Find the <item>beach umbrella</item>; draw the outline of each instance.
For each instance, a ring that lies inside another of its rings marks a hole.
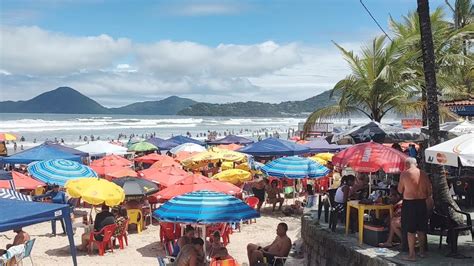
[[[3,132],[4,133],[0,133],[0,141],[12,141],[17,139],[17,136],[15,134]]]
[[[279,158],[268,163],[260,169],[262,172],[269,176],[284,178],[296,179],[303,178],[316,178],[326,176],[330,171],[329,169],[318,163],[310,159],[301,157],[293,156],[285,157]]]
[[[132,145],[128,148],[129,151],[140,152],[144,152],[149,151],[158,150],[158,147],[150,143],[143,141],[136,143]]]
[[[179,163],[175,161],[158,161],[156,162],[149,167],[152,168],[158,168],[171,167],[182,168],[182,165]]]
[[[76,198],[80,198],[84,201],[92,205],[96,205],[105,204],[111,207],[119,205],[123,202],[125,198],[125,194],[123,189],[119,186],[112,182],[99,178],[80,178],[67,181],[65,185],[66,191],[71,197]]]
[[[322,160],[328,161],[332,161],[332,159],[334,155],[334,153],[327,152],[325,153],[319,153],[315,155],[314,156],[314,157],[324,159]]]
[[[311,152],[317,153],[330,152],[336,152],[342,150],[347,147],[345,145],[329,144],[329,142],[324,138],[320,137],[306,143],[302,144],[300,144],[309,148]]]
[[[132,177],[123,177],[121,178],[113,179],[112,182],[122,187],[124,191],[127,198],[137,198],[150,195],[156,193],[158,190],[158,186],[154,183],[148,180],[140,178]]]
[[[158,142],[158,145],[154,145],[158,147],[159,147],[160,150],[169,150],[180,145],[182,143],[169,139]]]
[[[230,144],[223,144],[216,146],[217,148],[222,149],[234,151],[241,149],[244,146],[237,144],[233,144],[234,143]]]
[[[319,157],[313,156],[311,157],[307,157],[310,159],[322,165],[326,166],[328,162],[328,161],[321,158]]]
[[[12,172],[9,172],[4,170],[0,170],[0,187],[7,188],[16,189],[12,174]]]
[[[49,160],[32,163],[28,166],[28,172],[36,179],[45,183],[56,184],[62,186],[70,179],[74,179],[86,177],[97,177],[97,174],[89,167],[78,163],[73,161],[61,159],[56,159],[52,160]]]
[[[146,140],[145,141],[150,143],[156,146],[157,147],[159,147],[159,144],[163,141],[165,140],[160,138],[154,137],[152,138],[150,138]]]
[[[202,152],[207,150],[202,146],[194,143],[184,143],[180,145],[175,147],[170,150],[171,153],[176,154],[180,152]]]
[[[228,182],[235,185],[241,184],[252,179],[252,175],[250,172],[240,169],[230,169],[221,172],[213,176],[212,178],[215,179],[220,180],[218,181]]]
[[[387,147],[381,144],[373,142],[369,142],[365,143],[357,144],[338,153],[332,157],[332,164],[338,167],[351,167],[355,172],[370,173],[376,172],[382,170],[386,173],[400,173],[404,168],[404,162],[408,156],[401,152],[390,147]]]
[[[460,122],[448,122],[441,125],[440,126],[440,131],[442,132],[446,132],[452,135],[457,136],[461,136],[459,135],[474,133],[474,122],[468,121],[464,121]]]
[[[431,147],[425,150],[425,154],[426,162],[434,164],[447,165],[457,167],[459,166],[458,161],[460,161],[462,166],[474,167],[474,134],[466,134],[455,138]]]
[[[97,141],[92,141],[87,144],[76,147],[76,149],[85,152],[89,153],[91,155],[99,155],[106,154],[108,155],[113,154],[118,155],[122,155],[127,153],[127,148],[116,144],[111,143],[106,141],[96,140]]]
[[[90,165],[91,168],[98,174],[102,176],[105,176],[106,174],[114,172],[119,170],[123,168],[124,167],[130,167],[133,163],[130,161],[120,156],[116,155],[109,155],[100,159],[92,161]]]
[[[135,162],[150,164],[154,164],[154,163],[159,161],[162,162],[175,162],[173,158],[169,156],[155,153],[151,153],[140,157],[134,158]]]
[[[238,152],[220,149],[216,148],[213,148],[208,151],[199,153],[180,162],[185,166],[190,168],[194,168],[203,166],[211,162],[225,161],[238,162],[246,160],[247,156],[245,154]]]
[[[191,138],[184,136],[179,135],[177,136],[171,137],[171,138],[167,140],[171,140],[179,144],[190,143],[194,143],[200,145],[205,145],[205,143],[201,141]]]
[[[180,181],[191,174],[180,168],[172,166],[167,167],[159,168],[150,168],[140,171],[139,174],[144,178],[157,183],[166,187],[173,185]]]
[[[128,167],[122,167],[122,168],[116,171],[109,173],[105,175],[106,179],[110,180],[114,178],[127,177],[125,176],[136,177],[138,176],[137,172],[132,169]]]
[[[6,179],[2,179],[0,175],[0,188],[4,188],[23,189],[29,190],[33,190],[39,187],[45,186],[45,183],[36,180],[30,177],[18,172],[14,171],[10,172],[6,172],[10,175],[11,179],[10,180]],[[13,187],[12,188],[11,183],[15,183]]]
[[[181,195],[190,192],[201,190],[206,190],[220,192],[232,195],[239,194],[242,190],[238,187],[229,183],[223,182],[206,177],[199,174],[195,174],[187,177],[179,181],[174,185],[168,187],[162,190],[157,193],[157,198],[167,200],[179,195]]]
[[[227,136],[223,138],[218,140],[210,141],[209,144],[241,144],[245,145],[249,144],[254,143],[254,141],[250,139],[247,138],[234,135],[227,135]]]
[[[199,153],[197,152],[190,152],[182,151],[175,154],[174,160],[178,162],[182,162],[182,161],[195,155]]]
[[[180,223],[206,224],[223,223],[231,223],[244,221],[260,217],[259,213],[241,200],[226,194],[213,191],[200,190],[198,191],[187,193],[169,200],[152,213],[153,215],[161,221]]]
[[[263,140],[249,145],[237,151],[255,156],[290,156],[302,154],[311,152],[309,148],[302,145],[297,144],[291,141],[284,140],[272,137],[270,137]]]
[[[0,188],[0,199],[8,199],[15,200],[28,201],[32,201],[32,197],[21,193],[11,189],[4,188]]]

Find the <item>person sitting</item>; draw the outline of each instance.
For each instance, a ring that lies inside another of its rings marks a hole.
[[[256,179],[252,187],[252,191],[255,197],[259,198],[259,202],[257,206],[257,211],[260,212],[261,207],[263,204],[265,200],[265,183],[266,183],[264,179],[258,176],[256,176]]]
[[[22,228],[21,227],[13,230],[14,233],[16,233],[12,244],[7,244],[5,250],[1,249],[0,250],[0,255],[2,255],[6,253],[6,252],[10,247],[24,244],[31,239],[28,233],[22,230]]]
[[[277,227],[277,236],[273,242],[269,246],[263,247],[251,243],[247,245],[247,253],[249,261],[250,266],[258,265],[256,264],[260,263],[264,263],[264,258],[266,258],[266,263],[271,265],[274,263],[275,257],[287,257],[291,249],[292,244],[291,240],[287,235],[288,225],[285,223],[279,223]]]
[[[270,204],[274,204],[273,205],[272,211],[274,212],[275,210],[276,204],[279,203],[279,207],[278,210],[281,210],[284,200],[285,199],[281,197],[280,192],[280,191],[277,186],[278,186],[278,182],[275,180],[273,180],[270,186],[268,186],[266,191],[267,193],[267,200]]]
[[[211,237],[210,236],[210,240],[207,244],[206,249],[208,251],[208,255],[209,257],[213,257],[215,253],[219,248],[224,247],[223,243],[221,241],[221,236],[219,231],[214,231]]]
[[[115,224],[117,225],[116,229],[114,233],[114,237],[117,237],[121,235],[124,229],[123,228],[128,218],[127,215],[127,210],[123,207],[119,207],[119,209],[114,209],[112,213],[114,214],[115,220]]]
[[[368,179],[365,174],[358,174],[352,186],[349,194],[349,198],[352,199],[360,200],[368,197]]]
[[[190,243],[183,246],[180,251],[174,263],[175,266],[196,266],[205,265],[205,258],[203,250],[204,242],[201,238],[193,238]]]
[[[190,244],[195,237],[195,231],[193,227],[189,225],[187,225],[184,232],[184,235],[179,238],[175,246],[172,254],[171,255],[171,256],[176,257],[179,253],[180,251],[185,245]]]
[[[388,239],[384,242],[379,244],[380,248],[381,247],[389,248],[394,246],[394,241],[395,234],[400,240],[402,239],[401,222],[401,209],[403,201],[399,196],[399,200],[395,205],[394,203],[393,211],[393,215],[389,222],[389,234]]]
[[[223,260],[231,260],[235,259],[233,257],[229,255],[227,248],[223,247],[221,247],[216,250],[215,250],[214,254],[211,258],[214,260],[218,261]]]
[[[94,232],[100,232],[105,226],[110,225],[115,223],[115,219],[113,214],[109,211],[109,207],[104,204],[103,206],[102,204],[101,212],[97,214],[95,219],[93,228]],[[82,251],[86,251],[90,241],[90,234],[89,232],[85,232],[82,236],[82,243],[80,247],[81,248],[77,248]],[[94,235],[95,240],[99,241],[103,241],[103,236],[104,235],[100,234],[98,235]]]

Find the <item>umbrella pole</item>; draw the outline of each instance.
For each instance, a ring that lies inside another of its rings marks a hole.
[[[372,176],[370,171],[369,176],[369,196],[371,194],[372,190]]]

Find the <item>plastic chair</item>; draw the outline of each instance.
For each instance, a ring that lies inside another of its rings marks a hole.
[[[181,236],[181,226],[178,224],[176,224],[168,222],[161,222],[159,223],[160,227],[160,241],[165,244],[165,241],[169,241],[177,239]]]
[[[127,212],[127,214],[129,218],[129,225],[131,224],[135,224],[137,228],[137,232],[140,233],[141,233],[143,225],[143,215],[141,210],[139,209],[128,209]]]
[[[120,249],[124,249],[124,240],[127,247],[128,246],[128,242],[127,231],[129,220],[127,219],[125,223],[120,227],[120,233],[119,235],[115,237],[113,243],[115,247],[115,241],[116,239],[119,241],[119,245]]]
[[[118,226],[116,224],[112,224],[104,227],[98,232],[92,232],[91,231],[89,240],[90,242],[90,246],[89,253],[92,253],[94,243],[98,246],[99,252],[99,256],[103,256],[108,245],[111,249],[113,253],[113,250],[112,237],[114,234],[115,230]],[[96,234],[97,235],[102,235],[103,233],[103,237],[102,241],[99,241],[95,239]]]
[[[230,243],[230,235],[232,232],[232,228],[227,223],[223,223],[221,226],[220,235],[221,233],[222,241],[224,246],[227,246],[228,243]]]
[[[18,265],[21,261],[21,265],[22,263],[23,265],[22,260],[28,257],[30,259],[31,263],[31,265],[34,265],[31,255],[32,250],[35,242],[35,239],[30,239],[24,244],[25,246],[24,256],[18,261],[17,262]]]
[[[252,196],[247,198],[246,197],[245,203],[251,207],[251,208],[255,209],[259,203],[259,199],[256,197]],[[249,223],[252,223],[252,220],[249,220]],[[255,220],[256,223],[256,219],[252,219]]]

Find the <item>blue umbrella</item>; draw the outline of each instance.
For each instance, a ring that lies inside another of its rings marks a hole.
[[[310,178],[316,178],[326,176],[330,171],[329,169],[310,159],[294,156],[284,157],[271,161],[261,168],[261,171],[270,176],[278,177],[283,178],[287,178],[296,179],[309,177]]]
[[[239,222],[243,220],[247,220],[260,217],[260,214],[241,200],[229,195],[223,193],[201,190],[184,194],[173,198],[154,211],[153,215],[162,221],[181,223],[197,223],[202,224],[225,223]]]
[[[80,164],[76,162],[62,159],[53,159],[55,160],[38,161],[40,162],[33,163],[28,166],[28,172],[35,178],[43,182],[53,184],[64,186],[67,181],[71,179],[81,178],[86,177],[97,177],[97,175],[92,169],[87,166]]]
[[[178,143],[178,144],[191,143],[197,144],[200,145],[205,145],[205,143],[201,141],[191,138],[184,136],[178,135],[173,137],[172,137],[168,139]]]

